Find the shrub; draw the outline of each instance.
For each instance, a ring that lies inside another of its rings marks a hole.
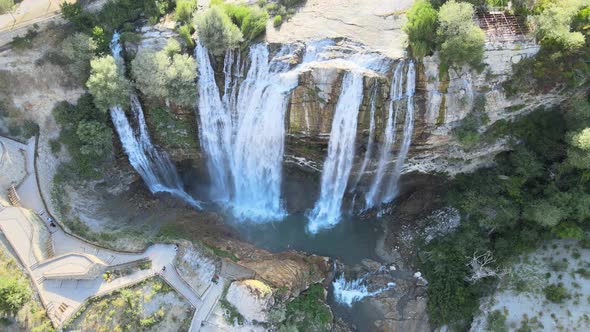
[[[552,227],[557,225],[560,221],[564,219],[566,215],[564,211],[559,207],[554,205],[550,202],[546,200],[536,200],[527,206],[526,206],[523,212],[523,218],[530,221],[534,222],[544,227]]]
[[[181,51],[181,46],[179,42],[175,39],[169,39],[164,47],[162,51],[170,58],[171,58],[175,55],[180,53]]]
[[[107,156],[112,150],[112,141],[113,135],[112,130],[103,123],[96,121],[81,121],[78,125],[77,130],[77,134],[82,144],[79,151],[84,155],[99,157]]]
[[[177,0],[175,12],[177,21],[181,22],[184,25],[188,24],[192,21],[193,12],[196,10],[197,4],[195,0]]]
[[[266,31],[266,23],[268,20],[268,14],[264,11],[260,9],[255,7],[251,7],[249,14],[244,19],[240,27],[244,38],[247,41],[251,41]]]
[[[473,5],[466,3],[452,0],[442,5],[439,12],[439,25],[437,33],[441,41],[440,51],[441,61],[450,65],[454,65],[458,66],[467,65],[474,67],[480,66],[483,59],[485,37],[484,33],[472,20],[474,13]]]
[[[5,314],[14,314],[28,302],[31,298],[31,290],[25,280],[14,277],[8,277],[4,276],[0,278],[0,313]]]
[[[51,140],[49,141],[51,152],[54,154],[56,154],[60,152],[61,150],[61,143],[57,140]]]
[[[546,299],[552,302],[557,303],[562,303],[566,300],[570,298],[571,298],[571,296],[561,282],[558,284],[552,284],[544,288],[543,292],[544,292]]]
[[[77,31],[88,32],[96,25],[96,19],[93,15],[89,13],[84,11],[81,5],[78,1],[71,3],[63,1],[60,6],[61,8],[61,13],[64,19],[72,23]]]
[[[38,35],[38,30],[29,28],[24,36],[17,36],[13,37],[11,44],[14,48],[19,49],[24,49],[31,48],[33,45],[34,38]]]
[[[4,14],[10,11],[14,6],[14,0],[0,0],[0,15]]]
[[[266,23],[268,19],[268,14],[266,11],[254,6],[250,6],[242,4],[238,5],[232,4],[224,4],[222,7],[227,15],[229,16],[233,23],[239,27],[246,42],[248,42],[253,40],[261,34],[265,32],[266,28]]]
[[[414,3],[413,5],[407,13],[407,18],[408,20],[402,29],[408,34],[409,42],[409,46],[413,56],[417,58],[421,58],[432,53],[436,45],[437,12],[427,0],[421,0]]]
[[[214,55],[219,56],[223,54],[226,49],[237,47],[239,43],[243,40],[242,34],[236,25],[234,25],[228,15],[223,12],[218,6],[214,6],[198,16],[196,20],[196,28],[198,32],[200,42]]]
[[[62,42],[62,53],[67,59],[69,64],[68,66],[69,72],[81,81],[85,81],[88,77],[90,72],[90,61],[94,55],[98,48],[97,42],[93,38],[86,34],[82,33],[76,33],[69,36]]]
[[[191,27],[187,25],[183,25],[178,28],[178,31],[179,35],[184,43],[185,47],[192,49],[195,47],[195,43],[192,37],[191,28]]]
[[[303,3],[303,0],[280,0],[279,3],[284,6],[288,8],[291,8],[299,5]]]
[[[109,55],[91,60],[91,73],[86,85],[90,93],[94,96],[94,101],[98,108],[105,112],[110,107],[117,105],[126,105],[128,102],[129,88],[129,84],[123,75],[118,69],[113,57]]]
[[[282,25],[283,21],[283,19],[281,15],[278,15],[273,18],[273,25],[274,27],[278,27]]]
[[[488,315],[486,323],[486,331],[495,332],[506,332],[509,330],[506,326],[506,318],[507,320],[506,314],[499,310],[494,310]]]
[[[288,326],[295,326],[300,331],[326,331],[333,318],[329,308],[328,308],[324,302],[324,288],[319,284],[314,284],[311,287],[289,303],[287,305],[287,310],[286,314],[287,318],[284,324]]]

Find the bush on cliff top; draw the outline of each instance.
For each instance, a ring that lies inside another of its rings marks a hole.
[[[199,41],[213,54],[217,56],[223,55],[226,49],[236,48],[243,39],[243,35],[236,25],[233,24],[229,16],[218,6],[214,6],[196,17],[195,24],[199,37]]]

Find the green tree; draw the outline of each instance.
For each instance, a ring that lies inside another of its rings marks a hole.
[[[559,2],[551,3],[538,15],[533,18],[533,23],[535,27],[537,37],[541,42],[544,47],[571,52],[578,50],[585,45],[585,36],[579,31],[572,31],[572,22],[581,8],[588,5],[587,1],[581,0],[567,0]]]
[[[190,23],[193,17],[193,13],[196,9],[197,5],[195,0],[177,0],[176,4],[176,8],[175,12],[177,21],[181,22],[184,25]]]
[[[5,314],[14,314],[26,303],[31,299],[31,292],[29,286],[24,280],[20,280],[15,277],[0,277],[0,313]]]
[[[170,101],[177,105],[188,106],[194,105],[196,101],[196,92],[197,88],[195,83],[197,64],[192,56],[177,54],[173,57],[171,65],[168,68],[166,73],[167,79],[167,88]]]
[[[439,26],[437,30],[437,34],[441,41],[440,52],[441,60],[445,63],[458,66],[467,65],[477,67],[482,63],[484,50],[485,34],[473,21],[474,9],[472,4],[451,0],[442,5],[439,12]]]
[[[88,35],[81,33],[76,33],[69,36],[62,42],[62,51],[64,56],[68,59],[70,64],[69,66],[70,72],[82,81],[87,79],[90,72],[90,61],[94,55],[97,48],[97,44],[95,40]]]
[[[97,52],[99,53],[108,54],[110,49],[110,39],[106,37],[106,36],[105,32],[103,28],[99,26],[95,26],[92,30],[92,39],[96,42],[97,46]]]
[[[213,54],[217,56],[221,55],[228,49],[237,47],[243,39],[242,33],[237,26],[233,24],[230,18],[218,6],[214,6],[196,17],[196,30],[197,30],[200,42]]]
[[[523,214],[523,218],[530,221],[534,222],[544,227],[553,227],[555,226],[566,217],[566,213],[559,207],[546,200],[539,199],[541,200],[536,200],[529,205],[524,208]]]
[[[175,54],[171,53],[171,48],[166,48],[159,52],[155,52],[147,50],[140,51],[132,62],[132,74],[139,90],[148,97],[166,99],[177,105],[188,106],[195,104],[196,94],[196,63],[193,57],[187,55]]]
[[[585,151],[589,151],[590,149],[590,128],[586,128],[574,135],[570,144],[576,147]]]
[[[95,103],[99,109],[105,112],[110,107],[117,105],[125,105],[128,103],[129,89],[129,85],[122,72],[119,71],[113,57],[109,55],[107,56],[95,58],[91,60],[91,73],[86,85],[92,95],[93,95]]]
[[[84,11],[79,1],[74,2],[70,3],[63,1],[60,6],[62,15],[64,19],[70,22],[74,25],[75,29],[79,31],[89,32],[96,24],[96,20],[94,16],[89,13]]]
[[[103,123],[96,121],[81,121],[78,125],[77,134],[82,144],[79,151],[84,155],[91,156],[103,157],[109,154],[112,150],[112,139],[113,135],[112,130]]]
[[[154,52],[146,49],[142,49],[137,54],[133,61],[131,63],[131,72],[136,84],[136,87],[146,96],[158,98],[167,98],[168,96],[166,70],[169,65],[170,67],[170,58],[163,52]]]
[[[407,18],[408,20],[404,26],[403,29],[408,35],[410,49],[414,57],[421,58],[432,53],[434,51],[436,44],[437,12],[427,0],[419,0],[413,4],[413,5],[407,13]]]

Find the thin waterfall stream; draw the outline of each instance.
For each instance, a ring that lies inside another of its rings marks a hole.
[[[142,108],[138,98],[135,94],[131,94],[130,99],[130,110],[134,119],[138,126],[138,132],[134,131],[122,107],[118,105],[110,108],[111,117],[116,130],[119,135],[123,148],[129,159],[130,164],[139,174],[148,188],[153,193],[157,193],[166,192],[183,200],[187,203],[197,208],[202,208],[202,204],[184,191],[182,182],[175,166],[166,154],[158,150],[153,144],[149,135]],[[112,53],[119,68],[119,70],[123,70],[123,60],[121,56],[121,47],[119,43],[119,36],[116,32],[111,43]]]

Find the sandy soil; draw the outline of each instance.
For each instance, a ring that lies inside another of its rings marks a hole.
[[[506,326],[510,331],[527,324],[534,331],[590,331],[590,314],[588,310],[588,304],[590,300],[590,274],[583,275],[582,271],[590,271],[590,249],[582,249],[577,242],[572,240],[558,240],[547,243],[531,254],[521,257],[520,262],[512,267],[512,275],[504,280],[497,292],[492,296],[484,300],[481,308],[483,312],[475,320],[471,331],[482,331],[486,329],[486,322],[489,313],[495,310],[499,310],[506,315]],[[543,290],[547,285],[561,283],[567,290],[571,297],[562,303],[554,303],[547,300],[544,294]]]

